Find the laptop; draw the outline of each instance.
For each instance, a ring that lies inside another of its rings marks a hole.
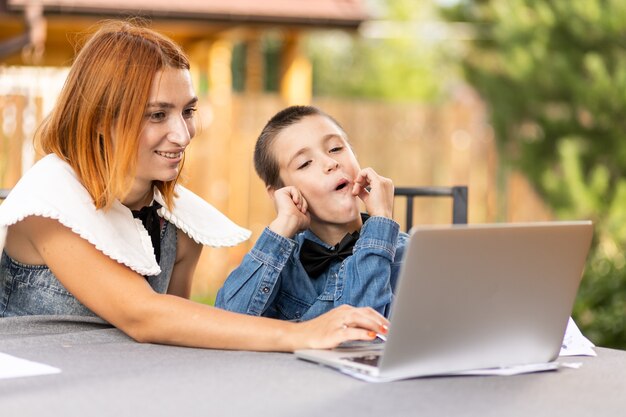
[[[425,376],[480,373],[488,370],[524,366],[531,370],[554,369],[581,279],[593,232],[592,221],[484,224],[417,227],[412,230],[402,267],[390,317],[390,326],[385,343],[350,343],[331,350],[299,350],[294,353],[299,358],[329,366],[356,377],[371,381],[386,381]]]

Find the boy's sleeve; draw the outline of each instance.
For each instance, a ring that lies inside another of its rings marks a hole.
[[[361,231],[359,239],[355,245],[353,255],[346,259],[344,264],[345,272],[343,276],[343,288],[340,299],[336,300],[336,304],[349,304],[355,306],[369,306],[387,317],[393,297],[400,261],[396,256],[397,245],[404,240],[399,238],[399,225],[391,219],[383,217],[373,216],[366,221]]]
[[[264,315],[275,299],[280,286],[280,274],[293,252],[296,244],[293,240],[286,238],[275,233],[266,227],[252,249],[244,258],[241,264],[230,273],[223,286],[218,292],[215,305],[217,307],[245,314],[259,316]]]

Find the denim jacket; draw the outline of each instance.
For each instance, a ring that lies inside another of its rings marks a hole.
[[[399,225],[393,220],[383,217],[369,217],[364,224],[353,250],[353,254],[342,261],[336,261],[320,276],[314,279],[309,278],[299,259],[300,247],[305,238],[329,247],[309,230],[297,234],[293,240],[279,235],[266,228],[239,267],[231,273],[217,295],[216,307],[251,315],[299,321],[314,318],[342,304],[357,306],[370,306],[382,314],[388,315],[399,272],[400,264],[408,238],[408,234],[399,232]]]

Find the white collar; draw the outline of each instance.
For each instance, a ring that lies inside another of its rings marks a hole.
[[[0,206],[0,251],[3,247],[6,228],[28,216],[34,215],[55,219],[91,243],[99,250],[111,258],[143,275],[156,275],[161,272],[155,258],[150,238],[140,220],[133,218],[131,211],[116,199],[108,210],[96,210],[90,195],[78,179],[71,166],[54,154],[50,154],[40,160],[25,174],[11,191],[10,195]],[[215,247],[233,246],[249,238],[251,232],[237,225],[208,203],[182,186],[177,185],[174,208],[170,211],[166,208],[161,194],[155,189],[155,200],[162,205],[158,213],[198,243]]]

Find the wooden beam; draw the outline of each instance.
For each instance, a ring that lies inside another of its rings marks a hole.
[[[246,42],[246,65],[245,88],[245,92],[251,94],[259,94],[263,92],[264,64],[263,57],[263,53],[261,41],[261,34],[256,31],[251,31],[250,35]]]
[[[288,105],[302,104],[303,105],[310,104],[312,96],[312,66],[307,56],[301,51],[300,44],[301,37],[300,32],[292,31],[285,37],[281,54],[281,66],[282,68],[280,80],[280,95]]]

